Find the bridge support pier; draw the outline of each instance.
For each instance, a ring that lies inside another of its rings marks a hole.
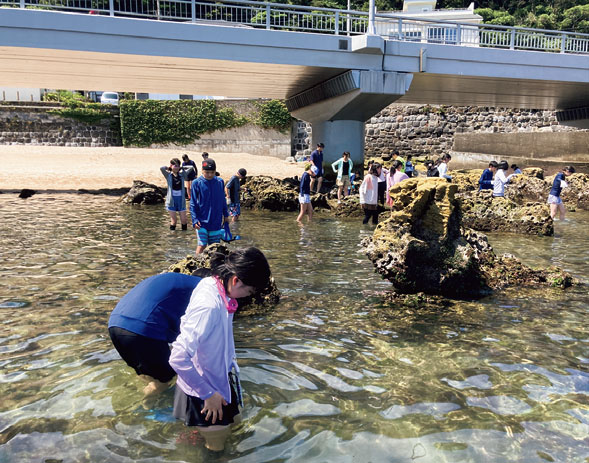
[[[412,74],[381,71],[354,71],[348,71],[306,91],[292,97],[286,102],[292,116],[311,123],[313,130],[313,147],[320,142],[325,143],[324,158],[325,164],[330,164],[341,157],[343,151],[349,151],[354,164],[362,163],[364,158],[365,121],[405,94],[412,82]]]

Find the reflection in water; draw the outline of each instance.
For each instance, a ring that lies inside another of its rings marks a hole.
[[[586,321],[589,298],[585,287],[561,290],[512,289],[478,301],[455,301],[446,306],[417,312],[387,304],[379,295],[390,287],[373,272],[370,262],[359,252],[359,240],[372,231],[358,222],[316,215],[312,223],[299,228],[293,214],[246,211],[233,230],[243,238],[234,245],[256,245],[266,253],[284,298],[272,314],[235,320],[236,344],[245,392],[244,422],[231,437],[223,462],[306,461],[536,462],[541,461],[581,462],[588,458],[589,420],[589,354]],[[117,300],[135,284],[194,251],[193,232],[170,232],[162,207],[130,208],[105,197],[66,195],[38,195],[23,201],[12,195],[0,195],[0,461],[168,461],[208,461],[198,437],[171,417],[172,389],[150,402],[142,401],[140,380],[119,358],[107,336],[106,321]],[[498,252],[513,253],[531,265],[559,265],[586,281],[589,271],[589,243],[584,230],[589,214],[577,212],[556,227],[556,236],[542,238],[492,234],[490,240]]]

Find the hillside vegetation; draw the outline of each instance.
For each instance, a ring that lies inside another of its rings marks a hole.
[[[585,33],[589,33],[589,0],[555,0],[551,1],[500,0],[496,1],[489,1],[475,2],[475,12],[483,17],[483,22],[496,25],[516,26],[567,31]],[[347,9],[347,0],[277,0],[276,3],[343,9]],[[403,0],[376,0],[377,11],[402,11]],[[469,6],[471,0],[438,0],[436,9],[465,8]],[[368,11],[369,2],[364,0],[351,0],[351,9]]]

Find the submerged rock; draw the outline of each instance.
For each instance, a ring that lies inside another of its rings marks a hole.
[[[126,204],[137,204],[146,205],[161,204],[165,202],[166,190],[154,185],[138,180],[134,180],[131,189],[124,195],[119,200]]]
[[[459,202],[455,196],[459,186],[438,178],[424,179],[410,179],[399,183],[391,189],[394,205],[391,216],[378,225],[373,236],[364,240],[365,252],[375,266],[377,272],[390,281],[398,293],[411,294],[420,293],[450,297],[479,297],[493,290],[510,285],[533,285],[542,284],[566,287],[572,284],[572,277],[559,269],[533,270],[512,257],[497,257],[484,234],[462,227],[462,216]]]
[[[213,253],[218,252],[222,253],[226,255],[230,253],[230,249],[225,244],[214,244],[206,247],[204,252],[196,256],[190,255],[178,262],[170,266],[167,271],[203,277],[210,276],[210,260]],[[241,315],[253,315],[273,309],[280,300],[280,293],[273,278],[272,277],[269,287],[265,290],[246,298],[238,298],[238,309],[237,313]]]
[[[28,189],[22,189],[20,192],[18,197],[22,199],[26,199],[36,194],[37,192],[36,190]]]
[[[508,198],[502,197],[493,198],[491,190],[462,192],[456,195],[460,202],[462,217],[462,224],[466,227],[481,231],[499,231],[548,236],[552,236],[554,232],[554,225],[549,208],[546,204],[535,203],[531,202],[521,206]]]
[[[299,211],[299,206],[298,196],[299,194],[299,180],[295,178],[288,178],[280,180],[269,176],[254,176],[248,178],[242,188],[242,192],[241,207],[248,208],[266,209],[272,211]],[[310,197],[314,208],[330,208],[326,194],[314,194]]]

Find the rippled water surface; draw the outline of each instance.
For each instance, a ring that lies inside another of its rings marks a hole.
[[[383,302],[380,294],[390,286],[374,274],[369,260],[359,253],[359,239],[372,231],[355,221],[343,221],[324,216],[302,229],[295,225],[295,214],[245,211],[237,232],[244,237],[240,244],[254,244],[266,252],[284,299],[272,314],[236,320],[234,327],[245,395],[244,422],[233,434],[220,461],[245,462],[586,462],[589,457],[589,337],[587,327],[589,299],[586,285],[568,291],[513,289],[476,302],[455,302],[444,308],[417,313]],[[24,201],[5,193],[0,196],[0,462],[197,462],[210,460],[196,436],[171,417],[173,389],[148,402],[142,401],[141,382],[121,360],[109,341],[106,327],[109,313],[122,295],[142,279],[166,269],[168,265],[194,251],[193,233],[170,232],[162,207],[128,208],[110,197],[81,195],[37,195]],[[492,234],[490,240],[498,252],[515,254],[531,265],[559,265],[587,282],[589,273],[589,214],[577,212],[556,227],[556,237],[544,238]]]

